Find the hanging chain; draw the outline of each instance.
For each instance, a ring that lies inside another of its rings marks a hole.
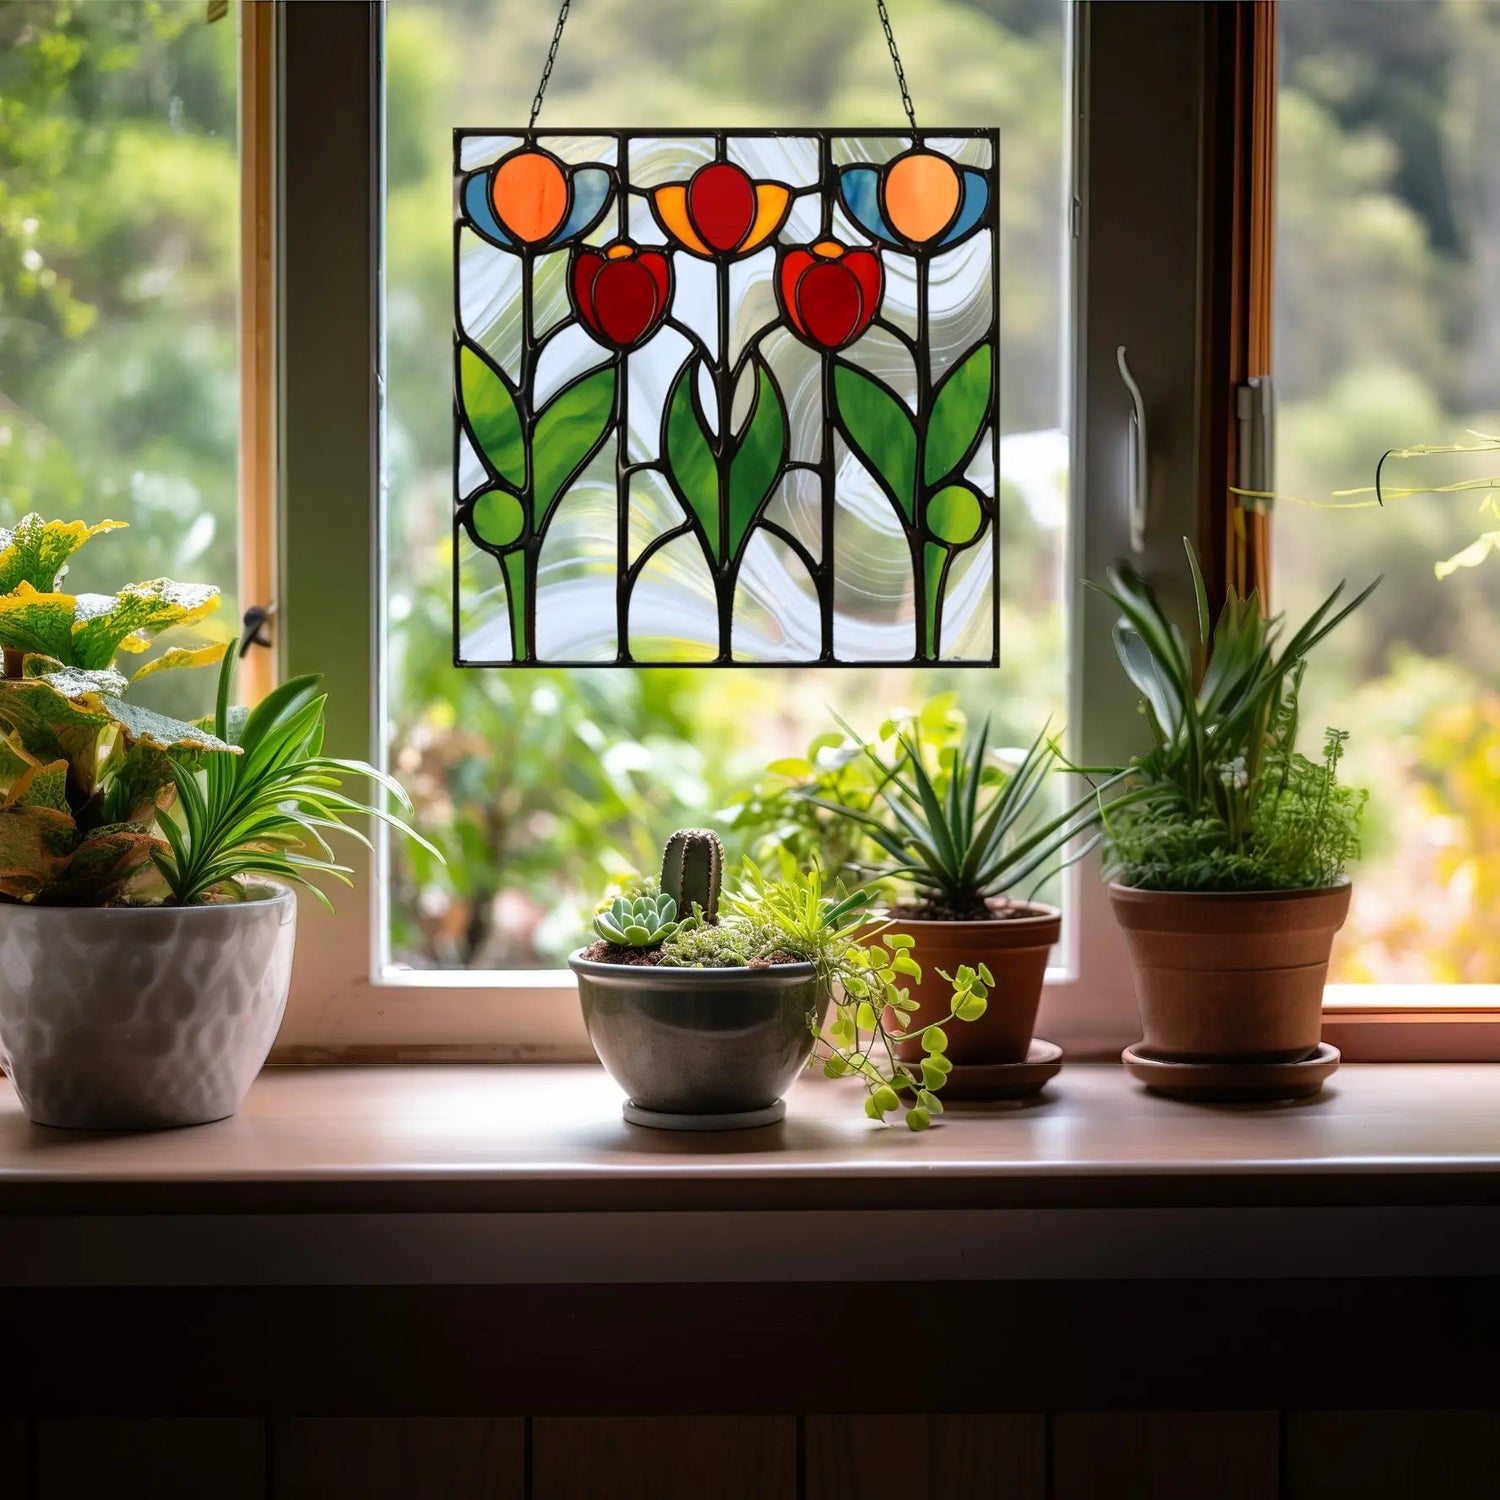
[[[563,32],[569,13],[571,0],[562,0],[555,29],[531,108],[529,128],[534,128],[543,104],[544,96],[552,73]]]
[[[903,66],[887,10],[886,0],[876,0],[878,14],[889,48],[896,77],[901,93],[903,106],[913,131],[917,129],[916,117]]]
[[[528,128],[534,128],[542,107],[571,5],[571,0],[562,0],[553,36],[533,100]],[[917,128],[916,117],[901,58],[888,13],[885,0],[876,0],[877,13],[888,45],[905,112],[914,133]]]

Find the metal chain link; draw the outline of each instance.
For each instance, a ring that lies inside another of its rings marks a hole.
[[[564,29],[571,8],[571,0],[562,0],[554,32],[532,104],[528,128],[534,128],[542,107],[546,90],[553,70]],[[876,0],[877,13],[888,45],[905,112],[913,131],[917,131],[917,121],[902,62],[886,6],[886,0]]]
[[[534,128],[543,104],[544,96],[552,73],[563,32],[570,10],[571,0],[562,0],[553,37],[542,71],[532,105],[528,128]]]
[[[876,0],[877,11],[889,48],[897,81],[901,92],[903,106],[913,131],[918,129],[913,105],[901,59],[887,10],[885,0]]]

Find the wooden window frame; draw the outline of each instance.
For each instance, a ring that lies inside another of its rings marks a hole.
[[[1242,512],[1231,492],[1239,467],[1233,393],[1246,376],[1270,373],[1276,0],[1080,1],[1075,8],[1073,443],[1072,489],[1087,517],[1069,528],[1071,576],[1094,577],[1129,548],[1123,455],[1130,410],[1114,354],[1124,344],[1149,406],[1153,446],[1143,571],[1161,577],[1168,605],[1189,618],[1179,538],[1196,536],[1214,589],[1269,585],[1269,518]],[[380,0],[335,0],[297,8],[244,0],[242,25],[246,379],[241,591],[245,602],[276,604],[275,651],[251,653],[252,687],[262,691],[278,671],[321,671],[330,684],[329,745],[342,752],[379,758],[386,710],[376,648],[384,620],[380,450],[383,433],[381,312],[382,110]],[[591,1057],[566,971],[503,979],[466,973],[377,975],[388,878],[384,854],[353,860],[358,886],[332,917],[305,901],[292,1001],[273,1058],[278,1061],[571,1060]],[[1113,1057],[1139,1033],[1127,962],[1096,867],[1075,870],[1073,976],[1050,976],[1038,1029],[1077,1057]],[[1500,1057],[1490,1008],[1412,1011],[1388,1004],[1389,993],[1328,1011],[1324,1031],[1352,1060]],[[1110,612],[1078,584],[1070,603],[1070,707],[1081,756],[1094,762],[1123,755],[1136,704],[1112,657]],[[330,576],[327,559],[351,555],[367,563]]]

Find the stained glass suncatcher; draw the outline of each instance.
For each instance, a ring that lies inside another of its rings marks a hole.
[[[459,665],[994,664],[998,659],[997,131],[598,132],[455,131],[455,641]]]

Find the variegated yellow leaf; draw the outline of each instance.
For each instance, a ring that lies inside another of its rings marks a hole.
[[[210,585],[181,584],[164,578],[127,586],[114,596],[87,594],[77,596],[70,662],[89,669],[109,666],[118,648],[138,653],[147,649],[156,634],[169,627],[196,623],[219,606],[219,589]]]
[[[73,636],[77,600],[70,594],[41,592],[23,580],[13,591],[0,596],[0,645],[7,649],[36,653],[70,664],[75,662]]]
[[[229,646],[229,642],[218,642],[195,648],[174,647],[141,666],[129,679],[132,684],[160,672],[179,669],[212,665],[221,661]]]
[[[38,513],[29,513],[12,529],[0,527],[0,593],[11,593],[23,582],[41,593],[54,590],[58,575],[72,554],[93,536],[124,527],[126,523],[107,520],[91,526],[81,521],[44,521]]]

